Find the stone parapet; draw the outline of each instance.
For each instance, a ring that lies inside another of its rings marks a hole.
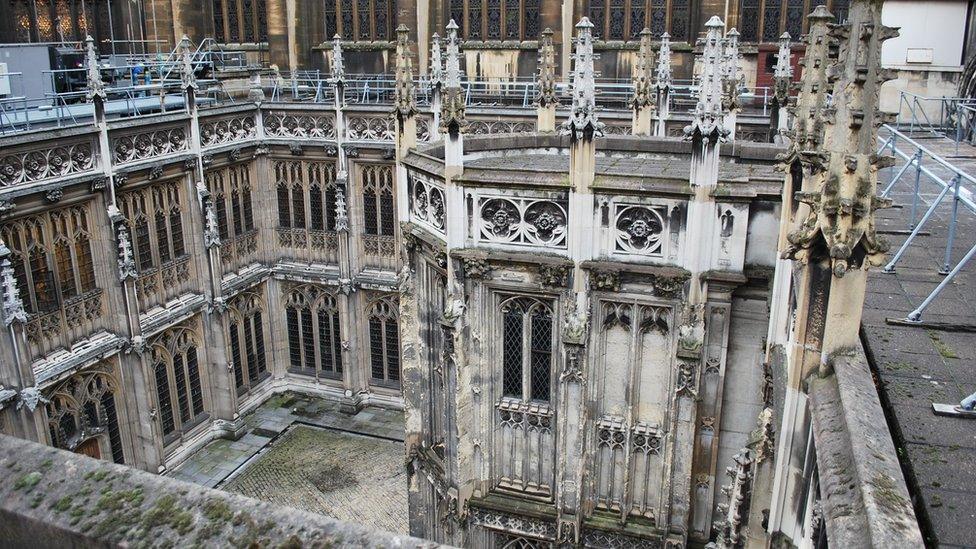
[[[282,507],[113,464],[7,436],[0,436],[0,467],[6,480],[0,488],[0,538],[4,546],[65,547],[159,546],[183,546],[195,544],[217,547],[263,546],[288,547],[376,547],[433,548],[441,545],[415,538],[384,532],[290,508]]]

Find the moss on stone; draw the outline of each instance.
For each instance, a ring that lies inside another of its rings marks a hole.
[[[181,535],[185,535],[192,530],[193,520],[193,515],[185,510],[181,510],[177,503],[177,498],[171,494],[167,494],[157,500],[154,506],[144,514],[140,525],[145,529],[151,531],[156,528],[164,526],[168,526],[172,528]]]
[[[40,481],[42,477],[41,473],[37,471],[34,471],[19,478],[14,485],[14,491],[24,490],[26,492],[30,492]]]
[[[222,500],[215,498],[210,498],[203,505],[203,510],[204,514],[210,521],[215,522],[228,523],[234,518],[234,514],[227,503]]]
[[[71,506],[73,501],[73,497],[65,495],[52,505],[52,509],[57,512],[61,513],[69,510]]]

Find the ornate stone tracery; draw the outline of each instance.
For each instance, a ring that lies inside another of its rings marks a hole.
[[[479,219],[480,225],[479,238],[487,242],[507,244],[523,244],[556,247],[565,247],[568,214],[566,208],[562,203],[547,199],[509,198],[482,196],[479,200]]]

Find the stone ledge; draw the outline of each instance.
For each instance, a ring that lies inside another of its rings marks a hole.
[[[875,385],[863,349],[859,346],[847,354],[833,357],[831,373],[824,377],[813,376],[809,380],[809,394],[824,516],[830,545],[840,547],[923,547],[922,538]]]
[[[285,507],[281,507],[90,458],[15,438],[0,435],[0,470],[6,480],[0,487],[0,539],[3,545],[43,547],[188,546],[194,543],[217,547],[233,546],[320,547],[381,547],[430,548],[443,546],[432,542],[376,530]]]

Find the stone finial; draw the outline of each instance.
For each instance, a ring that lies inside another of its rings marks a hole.
[[[652,35],[651,30],[645,27],[640,34],[640,46],[637,54],[634,78],[634,93],[631,103],[631,108],[641,108],[653,106],[654,102],[653,91],[653,80],[652,76],[653,70],[652,55]]]
[[[397,36],[396,47],[395,84],[394,105],[396,113],[401,119],[416,114],[416,104],[414,88],[412,65],[408,40],[409,36],[409,30],[404,24],[400,24],[396,31]]]
[[[184,34],[178,47],[178,53],[181,63],[181,75],[182,87],[184,90],[189,89],[197,89],[197,85],[192,61],[191,42],[187,35]]]
[[[98,56],[95,47],[94,40],[90,34],[86,38],[86,72],[87,82],[86,97],[90,102],[94,97],[98,97],[104,100],[106,96],[105,85],[101,77],[98,62]]]
[[[212,200],[208,200],[206,207],[206,222],[204,236],[204,242],[207,249],[220,246],[221,242],[218,221],[215,207]]]
[[[120,280],[124,281],[137,278],[137,274],[132,246],[130,236],[128,230],[124,224],[120,224],[118,230],[118,263]]]
[[[722,69],[723,110],[727,112],[739,109],[739,93],[742,77],[739,65],[740,58],[739,49],[739,33],[733,28],[727,32],[724,42]]]
[[[343,171],[339,179],[343,184],[339,186],[338,191],[336,194],[336,203],[335,207],[336,215],[336,230],[339,232],[347,232],[349,229],[349,222],[346,201],[345,191],[346,187],[345,183],[348,178],[345,172]]]
[[[797,200],[810,205],[810,213],[799,228],[788,235],[789,248],[786,252],[789,257],[806,260],[812,256],[828,255],[834,276],[842,278],[849,269],[864,269],[872,265],[880,265],[888,248],[888,242],[875,231],[874,214],[877,209],[889,206],[890,201],[877,197],[877,171],[892,164],[891,158],[878,156],[876,152],[878,128],[892,117],[878,110],[880,86],[894,75],[881,68],[881,49],[884,41],[898,35],[897,30],[884,26],[881,21],[881,2],[856,0],[850,6],[847,23],[830,27],[829,36],[839,40],[839,50],[835,63],[827,68],[826,77],[832,88],[833,103],[822,111],[823,128],[823,144],[820,151],[824,169],[814,186],[797,193]]]
[[[442,52],[441,39],[438,33],[433,33],[431,40],[430,69],[430,75],[429,79],[430,87],[434,88],[443,86],[444,78]]]
[[[809,31],[806,38],[805,56],[799,61],[804,68],[793,112],[794,126],[790,137],[792,144],[784,160],[788,164],[798,159],[803,162],[808,171],[817,172],[823,169],[820,150],[823,140],[823,110],[827,104],[829,89],[826,72],[826,68],[830,62],[832,39],[829,35],[829,27],[834,18],[823,5],[818,5],[813,13],[809,15]]]
[[[465,98],[461,85],[460,52],[458,33],[458,24],[452,19],[447,26],[444,89],[445,96],[442,103],[440,126],[440,131],[444,133],[453,133],[458,132],[466,126],[465,111]]]
[[[573,74],[573,101],[569,119],[566,123],[566,127],[573,139],[602,134],[602,125],[598,120],[596,115],[595,94],[595,80],[593,42],[592,33],[593,25],[587,17],[583,17],[577,25],[576,50],[573,56],[574,63]]]
[[[722,31],[724,24],[718,16],[713,16],[706,24],[706,37],[702,40],[703,48],[701,60],[701,72],[699,80],[699,96],[693,115],[692,124],[685,128],[685,136],[691,138],[696,132],[705,137],[717,132],[719,138],[723,138],[729,133],[722,125],[723,110]]]
[[[789,89],[793,74],[791,62],[791,50],[790,45],[791,37],[788,33],[784,32],[779,39],[779,49],[777,55],[777,60],[774,70],[774,95],[780,105],[785,105],[789,97]]]
[[[671,87],[672,83],[671,60],[670,35],[666,32],[662,34],[660,47],[658,55],[656,71],[656,86],[659,90]]]
[[[8,258],[11,252],[1,240],[0,242],[0,292],[2,292],[2,308],[4,325],[9,326],[16,321],[22,323],[27,322],[27,315],[17,287],[17,283],[11,263]]]
[[[344,62],[340,35],[336,34],[333,39],[331,69],[329,82],[334,85],[340,85],[344,84],[345,77],[344,66]]]
[[[558,99],[556,95],[555,52],[553,41],[553,32],[551,28],[547,28],[543,31],[539,46],[539,50],[537,82],[537,91],[536,104],[540,107],[546,107],[558,105]]]

